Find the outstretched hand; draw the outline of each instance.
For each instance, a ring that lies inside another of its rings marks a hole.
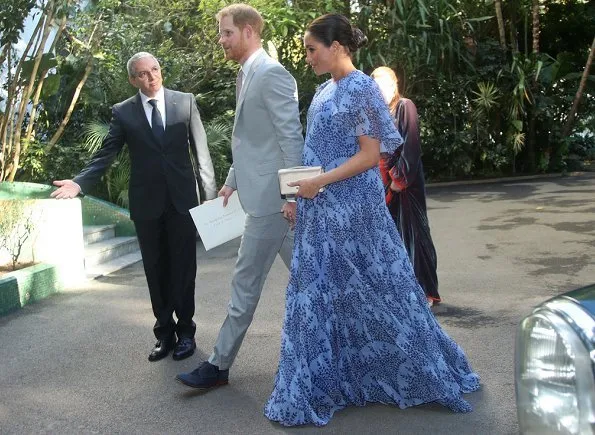
[[[53,184],[59,187],[49,195],[52,197],[58,199],[65,199],[74,198],[81,192],[81,188],[78,184],[71,180],[54,180]]]

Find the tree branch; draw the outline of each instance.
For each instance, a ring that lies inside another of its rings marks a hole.
[[[15,98],[21,70],[28,53],[31,48],[45,21],[45,16],[42,14],[36,26],[16,67],[14,75],[11,80],[10,58],[8,64],[8,87],[7,98],[5,102],[5,107],[7,108],[12,107]],[[0,138],[2,141],[2,148],[3,152],[7,150],[7,148],[12,148],[10,143],[6,143],[8,137],[7,132],[9,123],[12,123],[12,116],[8,116],[11,110],[6,110],[3,116],[0,117]],[[5,167],[8,157],[8,152],[2,156],[4,162],[2,170],[3,170],[1,181],[3,181],[6,172]]]
[[[93,68],[93,50],[98,41],[94,41],[93,39],[99,26],[101,23],[102,14],[100,14],[97,19],[96,23],[87,43],[86,46],[90,52],[83,76],[76,88],[70,104],[64,117],[58,128],[46,146],[46,150],[49,151],[54,147],[62,135],[69,121],[79,97],[80,93],[88,78]]]
[[[29,121],[23,143],[23,153],[26,153],[32,135],[34,124],[35,126],[36,113],[41,93],[45,79],[49,69],[44,69],[40,75],[37,87],[33,101]],[[65,28],[68,19],[65,16],[61,21],[60,25],[55,35],[50,48],[48,51],[50,53],[54,51],[56,44]]]
[[[595,51],[595,39],[594,37],[591,47],[579,86],[573,102],[573,104],[563,131],[563,136],[567,137],[570,133],[571,128],[578,110],[578,106],[583,94],[589,74]]]
[[[506,43],[505,32],[505,28],[502,11],[502,4],[501,0],[495,0],[494,2],[496,15],[497,19],[499,34],[501,49],[506,50],[507,48]]]
[[[27,105],[31,96],[39,67],[44,51],[45,45],[50,34],[54,12],[54,1],[50,0],[46,6],[47,16],[44,24],[43,35],[39,44],[37,47],[37,51],[28,84],[21,97],[21,102],[16,123],[14,130],[13,143],[14,147],[13,152],[13,156],[11,164],[11,170],[8,176],[8,181],[13,181],[19,165],[21,150],[21,130],[24,118],[27,111]]]
[[[67,125],[74,110],[75,105],[78,100],[80,93],[90,74],[92,70],[93,64],[93,56],[89,56],[88,60],[83,77],[77,86],[68,109],[60,125],[46,146],[46,150],[49,151],[54,147],[62,135]]]

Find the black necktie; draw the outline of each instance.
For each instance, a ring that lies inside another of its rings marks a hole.
[[[152,130],[155,136],[161,144],[164,134],[164,126],[162,117],[160,112],[157,106],[157,99],[152,99],[147,102],[153,107],[151,118]]]

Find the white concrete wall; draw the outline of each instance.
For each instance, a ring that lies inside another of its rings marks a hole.
[[[72,287],[84,280],[84,246],[81,204],[79,199],[62,200],[48,199],[35,199],[31,200],[24,200],[25,204],[22,217],[31,216],[34,223],[34,229],[24,245],[18,262],[27,262],[31,261],[51,264],[56,266],[62,282],[65,287]],[[0,265],[10,264],[10,254],[5,250],[0,249]],[[12,201],[24,201],[22,200],[0,200],[0,213],[6,212]]]

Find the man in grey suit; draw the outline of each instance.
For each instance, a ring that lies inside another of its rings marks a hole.
[[[296,81],[277,61],[267,55],[261,44],[261,34],[264,23],[259,13],[253,7],[243,4],[235,4],[226,7],[217,14],[220,36],[219,42],[225,51],[225,57],[241,64],[236,91],[236,109],[232,140],[233,164],[219,195],[224,197],[224,204],[236,189],[247,218],[232,281],[232,292],[227,314],[210,358],[191,373],[180,374],[175,378],[188,386],[205,390],[228,383],[228,374],[254,315],[266,277],[278,252],[289,269],[294,239],[289,226],[295,212],[295,203],[287,203],[281,198],[277,170],[301,165],[303,146],[302,128],[299,118]]]
[[[131,57],[127,65],[130,83],[140,91],[134,96],[113,106],[108,135],[87,166],[72,180],[59,180],[54,182],[59,188],[51,194],[56,198],[72,198],[83,192],[87,192],[102,176],[126,143],[130,154],[131,168],[129,191],[130,216],[135,225],[153,309],[156,320],[153,330],[158,341],[149,355],[149,361],[156,361],[166,357],[173,348],[173,358],[178,360],[191,356],[196,346],[194,338],[196,326],[192,319],[195,311],[196,231],[188,210],[200,203],[197,175],[207,200],[215,198],[217,193],[213,166],[207,145],[206,136],[193,95],[165,89],[162,85],[161,68],[156,58],[149,53],[141,52]],[[193,170],[193,162],[198,168]],[[175,312],[177,321],[172,318]]]

